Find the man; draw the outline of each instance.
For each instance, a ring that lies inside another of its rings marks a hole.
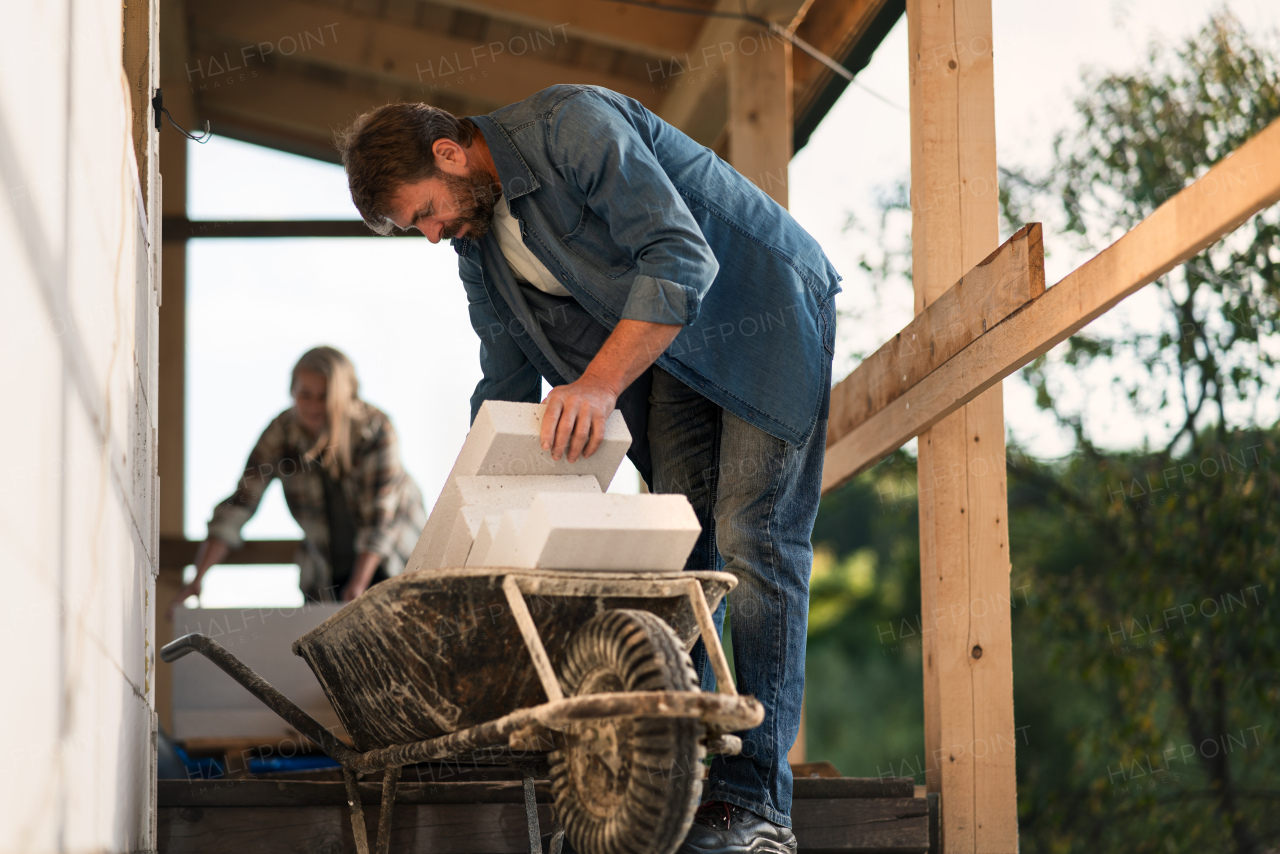
[[[460,119],[424,104],[387,105],[362,116],[338,140],[354,202],[374,231],[416,228],[431,240],[452,239],[481,347],[482,378],[471,400],[473,418],[483,400],[539,401],[542,377],[552,384],[542,429],[543,448],[574,461],[600,447],[605,420],[615,407],[623,411],[635,440],[630,454],[653,491],[687,495],[704,529],[687,569],[725,569],[740,579],[729,599],[739,689],[760,699],[766,711],[762,725],[745,734],[742,756],[714,760],[706,794],[682,852],[795,851],[790,816],[792,777],[786,756],[797,735],[803,689],[812,531],[820,493],[839,277],[817,244],[780,206],[712,153],[629,98],[595,86],[554,86],[489,115]],[[693,656],[706,691],[715,687],[701,643]]]

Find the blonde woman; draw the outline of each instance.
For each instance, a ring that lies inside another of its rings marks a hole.
[[[182,589],[171,608],[200,591],[204,574],[242,544],[240,530],[256,511],[265,490],[273,478],[280,478],[286,501],[304,536],[295,558],[300,567],[300,586],[307,599],[352,601],[371,585],[401,572],[426,522],[420,489],[401,465],[396,434],[387,415],[358,398],[358,383],[352,363],[340,350],[322,345],[305,353],[292,370],[291,389],[294,405],[277,416],[266,428],[250,455],[236,492],[215,508],[206,539],[197,550],[195,579]]]

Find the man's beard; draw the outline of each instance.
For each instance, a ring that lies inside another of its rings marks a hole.
[[[464,226],[469,227],[465,238],[478,240],[483,237],[491,227],[495,204],[495,192],[500,192],[496,176],[486,175],[477,170],[462,176],[442,174],[446,187],[454,198],[455,207],[461,214],[442,228],[441,236],[445,239],[453,239]]]

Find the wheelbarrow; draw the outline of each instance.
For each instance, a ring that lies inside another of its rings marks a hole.
[[[711,614],[737,580],[723,572],[580,572],[486,568],[412,571],[377,585],[293,644],[293,652],[308,661],[352,743],[340,740],[216,642],[196,632],[165,645],[160,658],[168,662],[199,651],[343,767],[357,852],[368,854],[368,841],[356,774],[384,771],[376,853],[388,853],[400,768],[422,762],[445,761],[510,765],[522,769],[530,852],[543,851],[533,786],[535,772],[548,774],[553,800],[552,853],[558,854],[565,837],[581,854],[670,854],[683,841],[699,801],[707,753],[738,754],[743,744],[732,732],[753,728],[764,719],[760,702],[737,693]],[[701,635],[718,685],[715,693],[701,691],[688,653]]]

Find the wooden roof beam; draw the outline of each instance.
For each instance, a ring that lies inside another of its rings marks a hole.
[[[669,57],[649,77],[651,89],[662,99],[657,114],[703,144],[710,145],[718,138],[728,119],[726,63],[735,55],[746,56],[778,49],[785,42],[761,27],[754,32],[743,29],[744,20],[730,17],[707,17],[697,39],[681,54]],[[789,27],[812,0],[771,0],[766,3],[753,3],[750,8],[752,14]],[[714,11],[728,14],[742,12],[741,0],[719,0]]]
[[[485,14],[491,17],[537,28],[564,27],[572,37],[653,58],[668,58],[689,48],[702,29],[702,20],[696,16],[657,11],[633,5],[599,0],[539,0],[535,4],[524,0],[431,0],[430,5]]]
[[[201,118],[210,120],[214,133],[330,162],[337,162],[338,156],[333,144],[334,132],[368,109],[390,102],[410,98],[414,93],[410,88],[387,83],[338,87],[308,76],[299,68],[276,68],[270,78],[210,88],[198,93]],[[461,104],[453,99],[437,99],[436,103],[443,108],[458,112]]]
[[[796,35],[827,55],[841,62],[869,32],[889,0],[814,0],[796,31]],[[823,63],[801,50],[795,50],[793,62],[796,113],[800,115],[809,109],[827,83],[833,79],[834,73]]]
[[[398,85],[415,87],[424,101],[438,93],[496,105],[510,104],[553,84],[571,82],[604,86],[639,99],[652,98],[653,90],[638,80],[547,60],[551,49],[566,38],[561,30],[536,31],[519,44],[483,43],[439,34],[332,7],[313,5],[292,0],[278,0],[266,5],[250,0],[228,0],[218,4],[188,4],[194,29],[217,36],[219,41],[243,45],[240,55],[226,51],[214,56],[192,55],[187,66],[191,85],[200,87],[253,71],[270,76],[272,68],[264,63],[273,54],[280,59],[288,43],[290,61],[377,77]],[[247,94],[254,86],[248,80],[242,91]]]

